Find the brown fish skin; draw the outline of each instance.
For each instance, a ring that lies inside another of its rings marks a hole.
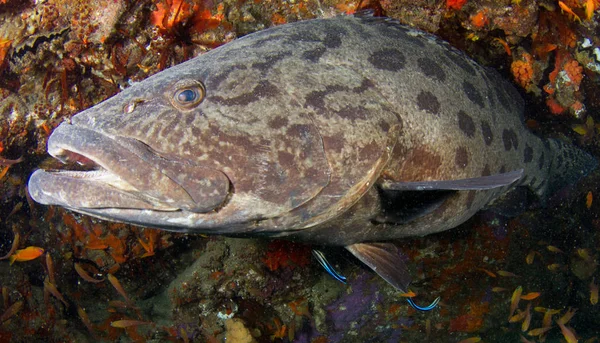
[[[528,132],[522,124],[523,103],[517,91],[493,72],[482,67],[437,38],[386,19],[361,15],[311,20],[284,25],[251,34],[137,83],[119,94],[73,117],[70,123],[61,123],[48,140],[48,153],[59,159],[97,165],[98,172],[35,172],[29,180],[29,191],[36,202],[59,205],[102,218],[181,232],[285,237],[323,244],[353,246],[352,252],[372,267],[391,257],[390,246],[357,243],[386,241],[444,231],[461,224],[499,196],[519,186],[527,187],[543,198],[564,183],[572,182],[596,166],[595,160],[580,150],[555,140],[543,140]]]

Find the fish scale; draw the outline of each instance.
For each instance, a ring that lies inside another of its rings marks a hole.
[[[463,223],[485,206],[493,206],[512,193],[528,189],[543,199],[560,187],[573,182],[595,168],[597,162],[590,155],[562,141],[537,138],[523,126],[523,101],[516,90],[495,72],[481,66],[436,37],[386,19],[362,14],[292,23],[251,34],[139,82],[110,99],[80,113],[58,127],[48,140],[48,153],[62,160],[92,161],[103,173],[35,171],[29,182],[29,193],[40,203],[58,205],[97,217],[180,232],[233,235],[279,237],[345,247],[396,288],[406,292],[411,278],[392,240],[444,231]]]

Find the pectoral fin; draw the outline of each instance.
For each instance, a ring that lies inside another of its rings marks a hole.
[[[402,292],[406,292],[411,281],[410,275],[397,247],[391,243],[357,243],[346,247],[352,254],[368,266],[390,284]]]
[[[450,197],[460,191],[484,191],[506,186],[510,185],[521,178],[523,174],[523,169],[514,171],[487,176],[454,180],[402,182],[387,180],[383,180],[379,185],[378,190],[381,198],[382,208],[381,214],[372,220],[376,222],[383,223],[404,224],[430,213],[436,209],[441,205]]]
[[[380,184],[381,189],[386,190],[409,191],[428,191],[451,190],[459,191],[468,190],[487,190],[510,185],[521,178],[523,174],[524,169],[520,169],[514,171],[486,176],[454,180],[428,181],[401,182],[385,180]]]
[[[385,190],[406,191],[432,191],[449,190],[458,191],[487,190],[507,186],[520,179],[523,175],[523,169],[518,169],[510,172],[499,174],[455,180],[431,181],[423,181],[401,182],[386,180],[382,182],[380,187]]]

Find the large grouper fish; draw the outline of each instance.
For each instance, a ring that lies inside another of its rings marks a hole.
[[[506,193],[526,188],[543,200],[554,191],[580,178],[597,165],[591,156],[560,140],[540,139],[526,130],[522,122],[524,107],[520,94],[496,73],[481,66],[436,37],[387,19],[364,14],[290,23],[251,34],[138,82],[115,96],[73,117],[56,128],[48,140],[48,153],[64,162],[79,162],[95,170],[81,171],[35,171],[29,181],[29,191],[35,201],[59,206],[104,219],[186,233],[273,237],[344,247],[398,289],[407,291],[411,278],[393,241],[405,237],[427,235],[456,227]]]

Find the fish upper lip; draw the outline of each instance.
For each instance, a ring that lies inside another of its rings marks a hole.
[[[230,197],[230,180],[225,174],[217,170],[192,164],[168,160],[158,155],[142,142],[135,139],[123,137],[111,137],[98,131],[84,127],[63,123],[53,132],[48,141],[48,154],[64,162],[77,162],[87,168],[96,168],[91,171],[76,171],[68,170],[50,171],[38,170],[33,173],[29,182],[29,190],[34,200],[46,204],[54,204],[76,209],[83,208],[124,208],[145,210],[172,211],[182,210],[197,213],[211,212],[223,206]]]

